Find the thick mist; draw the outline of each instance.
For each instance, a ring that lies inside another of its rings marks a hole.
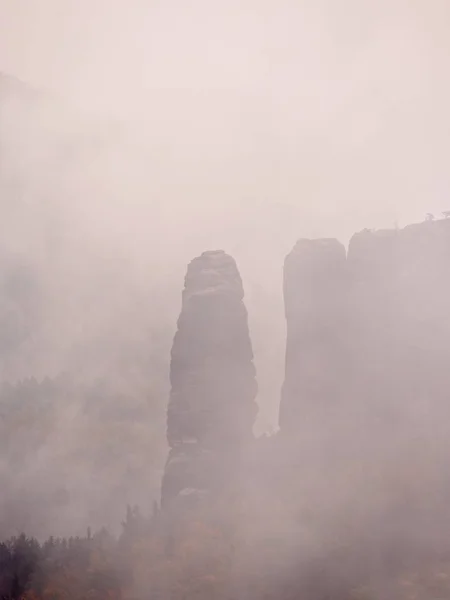
[[[206,3],[99,2],[0,0],[0,97],[0,379],[11,386],[34,376],[33,388],[49,376],[56,391],[38,393],[55,399],[44,421],[27,406],[36,393],[6,390],[4,397],[16,409],[18,397],[24,405],[16,419],[18,429],[6,436],[1,467],[2,487],[9,490],[1,510],[6,535],[23,529],[41,535],[78,532],[86,527],[118,524],[126,504],[139,503],[145,511],[157,498],[166,453],[165,427],[170,349],[181,304],[181,291],[187,262],[207,249],[223,248],[236,259],[243,281],[259,387],[257,433],[277,429],[279,399],[284,377],[285,325],[282,291],[284,259],[299,237],[336,237],[346,243],[354,231],[424,220],[425,213],[448,210],[449,99],[448,38],[449,9],[446,3],[366,2],[234,2],[221,6]]]

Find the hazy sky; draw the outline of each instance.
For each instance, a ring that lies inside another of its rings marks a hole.
[[[353,228],[391,226],[396,218],[403,222],[421,219],[425,211],[449,209],[450,99],[450,6],[447,0],[320,0],[296,1],[262,0],[194,1],[106,0],[0,0],[0,68],[38,86],[52,89],[80,105],[147,124],[150,135],[168,148],[172,158],[210,182],[209,201],[226,187],[225,197],[241,202],[250,197],[299,206],[334,223],[336,236],[348,235]]]

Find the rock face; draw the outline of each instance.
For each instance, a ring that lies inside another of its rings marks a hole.
[[[366,476],[360,481],[359,489],[372,490],[371,510],[380,539],[393,544],[398,542],[406,548],[421,547],[425,539],[432,540],[435,548],[446,541],[438,523],[448,520],[447,502],[450,488],[447,472],[450,429],[450,373],[448,367],[448,357],[450,349],[450,280],[449,275],[450,253],[450,223],[447,219],[411,225],[401,230],[365,231],[354,236],[350,243],[347,260],[350,280],[350,301],[353,373],[349,385],[350,407],[360,406],[357,425],[358,453],[360,463],[365,465]],[[375,472],[380,482],[374,486]]]
[[[230,481],[238,469],[241,454],[245,446],[253,439],[252,429],[257,411],[255,400],[257,389],[252,348],[249,335],[246,309],[243,302],[244,293],[242,283],[235,261],[222,251],[210,251],[193,260],[188,267],[182,301],[182,308],[172,349],[170,374],[171,392],[167,415],[167,436],[170,450],[162,485],[162,506],[171,505],[177,498],[189,502],[208,495],[219,493]]]
[[[448,275],[450,258],[450,223],[447,219],[411,225],[401,230],[367,231],[355,235],[349,244],[348,263],[350,282],[350,311],[352,315],[353,363],[355,365],[352,392],[364,400],[366,421],[381,428],[386,439],[395,439],[395,444],[410,443],[409,438],[436,435],[449,416],[448,391],[450,387],[450,376],[446,363],[450,346],[450,279]]]
[[[332,411],[342,387],[345,335],[345,305],[347,276],[345,247],[335,239],[304,240],[299,241],[286,259],[284,269],[284,291],[287,326],[286,373],[280,408],[280,428],[283,433],[295,436],[305,434],[309,419],[315,419],[314,414]]]
[[[447,307],[450,301],[450,282],[448,276],[450,257],[450,220],[446,220],[410,225],[402,230],[361,231],[351,239],[347,258],[343,246],[334,240],[301,240],[285,260],[284,287],[287,329],[286,371],[280,410],[280,427],[283,434],[305,431],[313,416],[319,418],[317,425],[323,427],[324,420],[342,419],[344,409],[348,409],[349,418],[371,419],[375,413],[390,428],[397,419],[405,419],[405,408],[424,411],[425,397],[433,398],[436,409],[439,397],[443,403],[450,385],[445,362],[450,346],[450,320]]]
[[[438,524],[448,519],[447,501],[450,491],[447,469],[450,433],[450,371],[447,366],[450,347],[450,221],[446,219],[412,225],[400,230],[363,231],[352,237],[346,258],[344,247],[334,240],[300,241],[286,260],[284,285],[287,327],[286,373],[280,409],[280,464],[287,465],[285,479],[281,486],[296,507],[314,508],[322,523],[348,523],[355,532],[371,532],[383,546],[402,548],[398,555],[428,539],[437,544],[446,543]],[[285,440],[294,440],[297,445],[285,445]]]

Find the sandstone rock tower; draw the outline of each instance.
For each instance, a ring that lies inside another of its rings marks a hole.
[[[343,345],[343,332],[345,328],[345,305],[347,276],[345,247],[335,239],[307,240],[302,238],[285,260],[284,273],[284,292],[287,327],[286,369],[280,409],[280,424],[281,434],[303,435],[308,427],[309,420],[319,418],[333,410],[344,377],[345,353]]]
[[[182,308],[172,349],[170,373],[171,391],[167,415],[167,436],[170,450],[162,485],[162,507],[171,505],[176,501],[196,501],[201,497],[218,494],[227,486],[239,468],[240,457],[245,445],[253,439],[252,429],[257,411],[255,400],[257,389],[252,348],[248,329],[247,312],[243,302],[244,293],[241,279],[234,259],[222,251],[209,251],[194,259],[188,267],[182,299]]]

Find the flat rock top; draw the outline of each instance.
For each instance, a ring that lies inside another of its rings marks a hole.
[[[297,253],[302,252],[306,250],[316,251],[317,250],[332,250],[334,249],[339,251],[343,248],[343,244],[335,238],[320,238],[316,239],[301,238],[297,242],[292,251],[292,253]]]
[[[327,275],[331,271],[339,272],[345,267],[346,261],[346,248],[336,239],[330,238],[328,239],[300,239],[286,258],[284,267],[285,277],[285,283],[294,277],[301,275],[311,277],[322,277]]]
[[[299,239],[287,258],[292,258],[296,259],[305,257],[308,258],[318,256],[337,256],[345,259],[346,253],[344,245],[336,239],[332,238],[316,239]]]

